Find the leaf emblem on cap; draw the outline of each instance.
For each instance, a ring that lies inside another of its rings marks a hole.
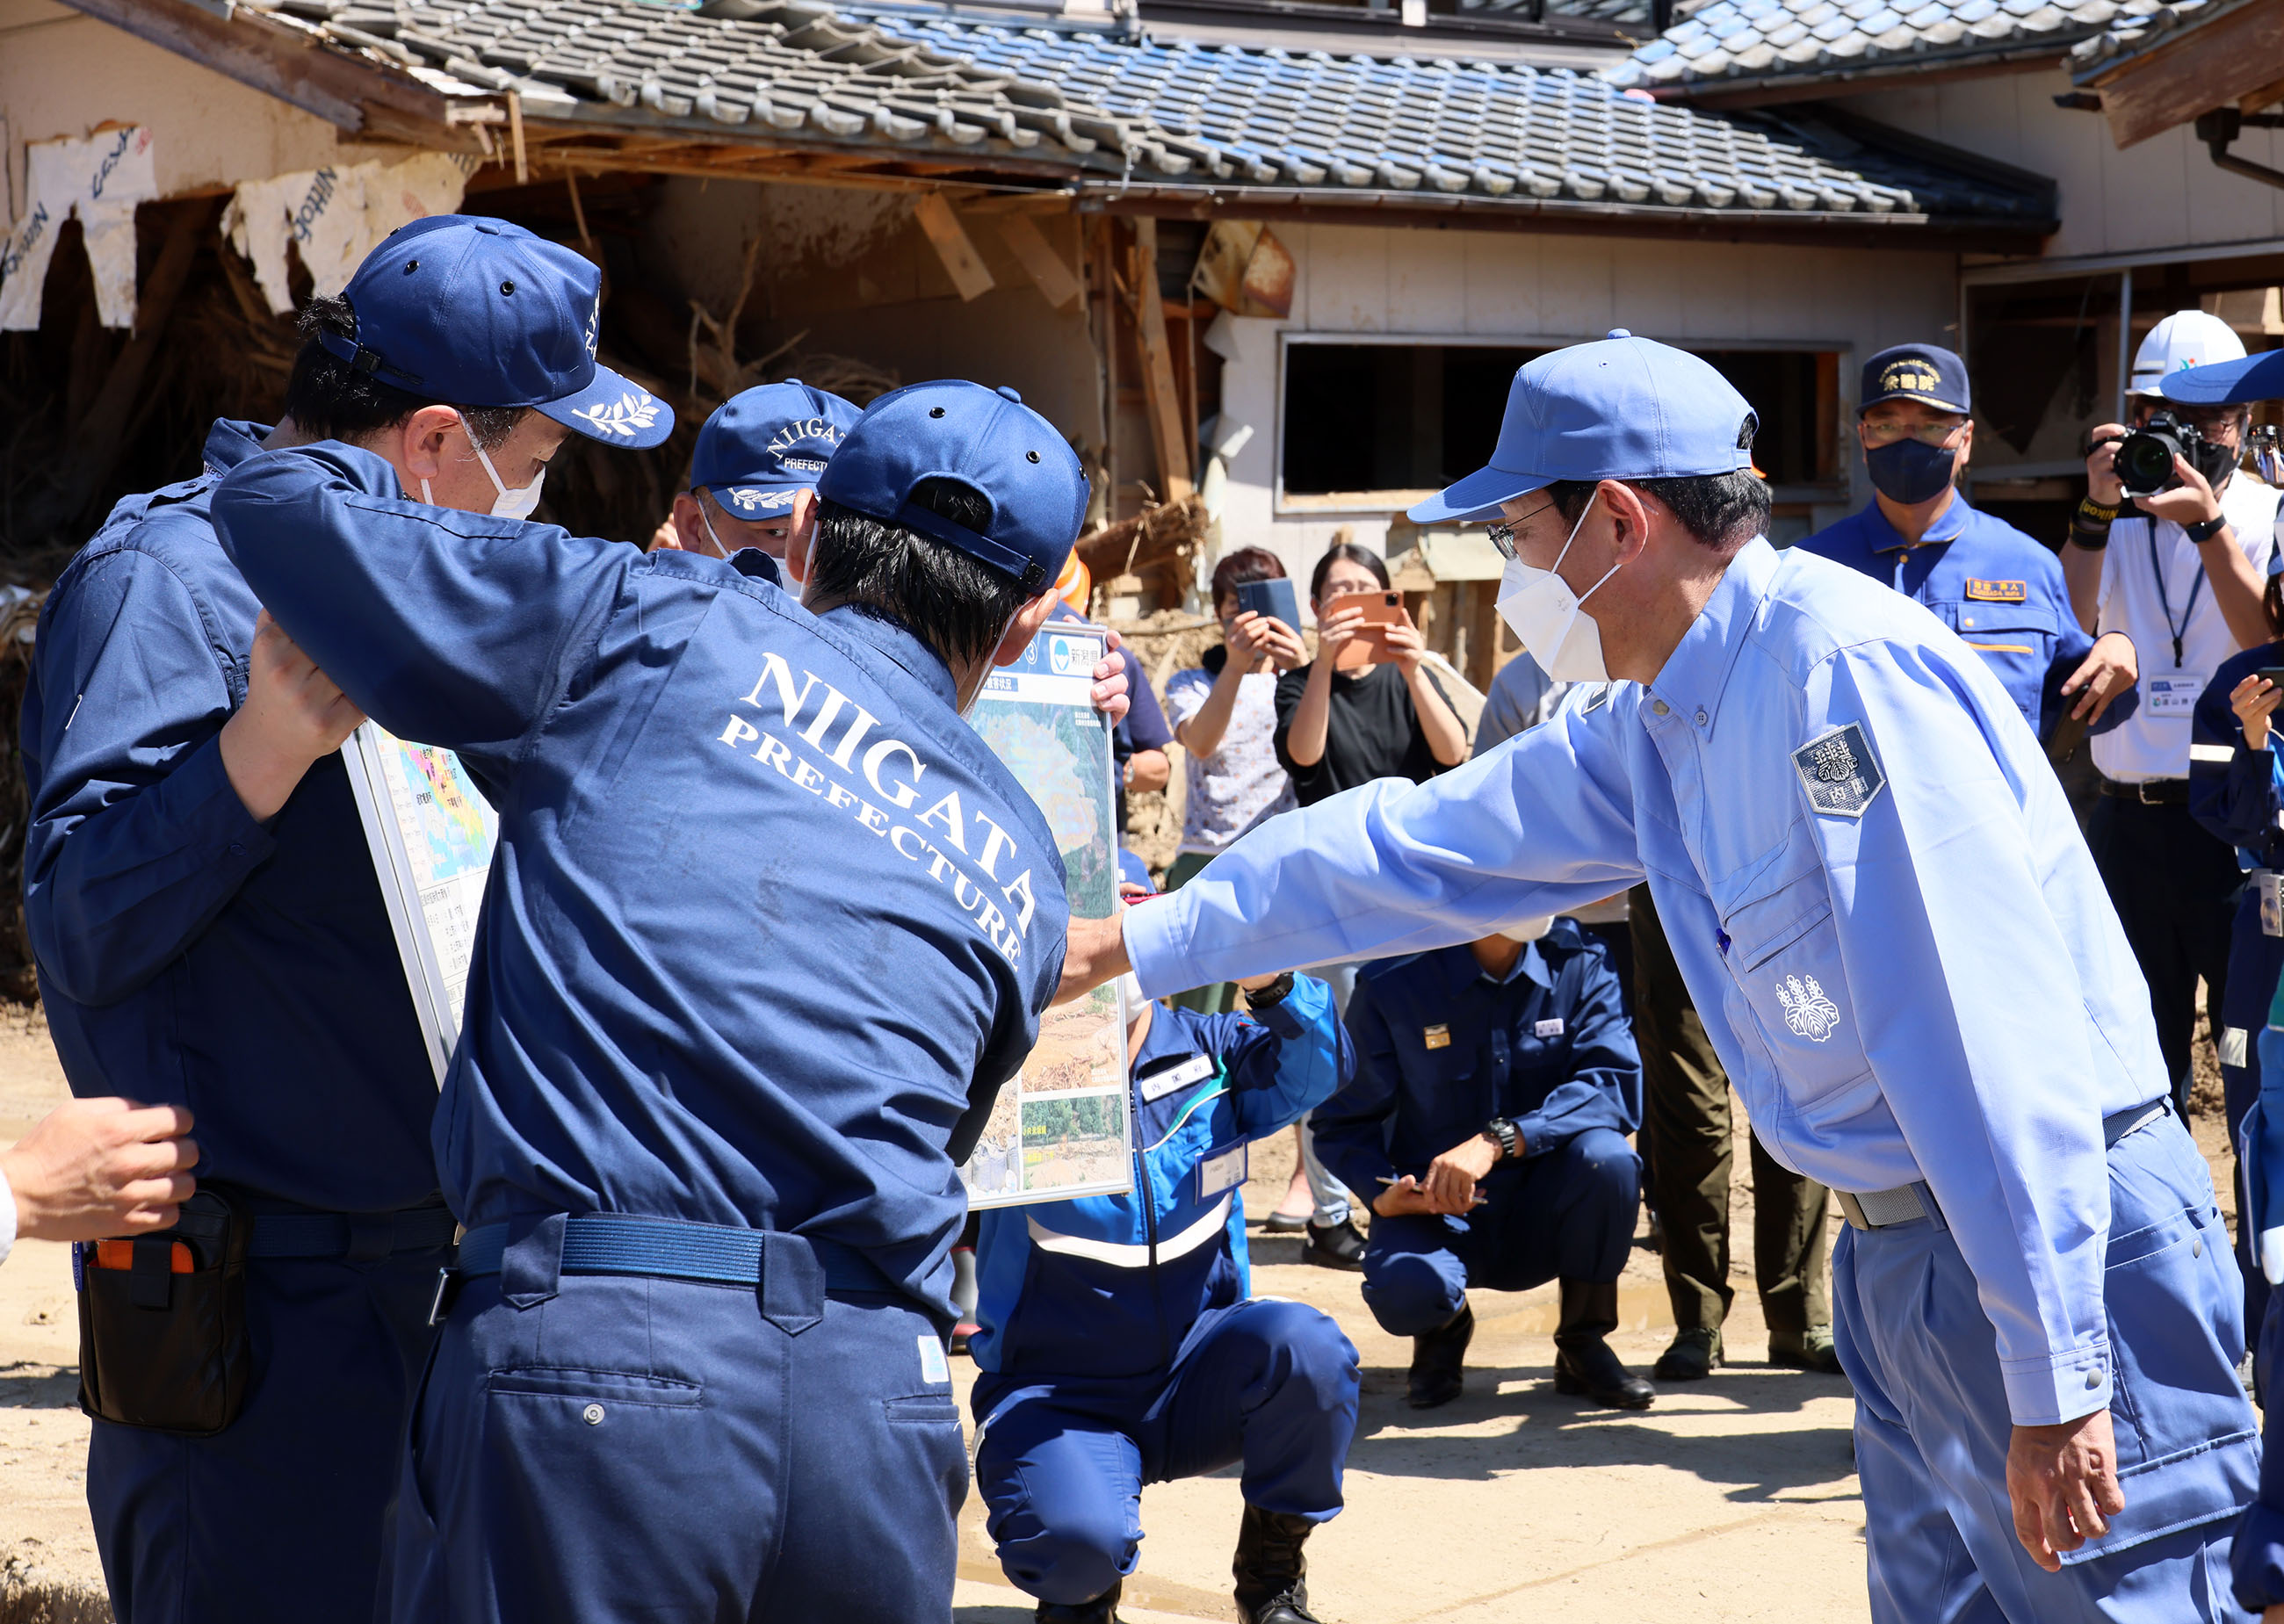
[[[653,426],[658,417],[658,402],[647,392],[624,393],[617,402],[592,407],[574,409],[571,415],[583,419],[602,433],[631,437],[637,432]]]

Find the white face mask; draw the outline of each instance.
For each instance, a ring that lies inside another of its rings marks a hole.
[[[1568,682],[1608,682],[1597,621],[1583,610],[1583,602],[1618,571],[1616,564],[1584,595],[1576,595],[1556,572],[1593,506],[1599,488],[1575,523],[1553,568],[1540,569],[1512,558],[1506,566],[1498,598],[1498,610],[1521,644],[1552,679]]]
[[[710,515],[701,501],[699,507],[707,535],[719,557],[726,560],[731,555],[731,551],[721,541],[711,521]]]
[[[1500,929],[1498,933],[1511,941],[1526,943],[1538,940],[1547,934],[1553,922],[1552,917],[1538,917],[1523,920]]]
[[[540,501],[545,472],[544,465],[530,485],[521,489],[512,489],[505,485],[482,447],[471,437],[470,442],[497,493],[490,511],[495,516],[519,520],[528,519]],[[434,506],[430,481],[423,477],[420,485],[423,503]]]

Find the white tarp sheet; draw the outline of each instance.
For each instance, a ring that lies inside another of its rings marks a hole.
[[[101,129],[90,136],[27,144],[25,205],[0,252],[0,331],[29,331],[38,327],[46,275],[61,228],[74,213],[80,218],[103,325],[116,328],[132,327],[136,307],[136,205],[156,195],[151,131],[137,125]]]
[[[293,242],[319,295],[337,295],[371,249],[392,230],[418,218],[458,211],[467,176],[459,158],[426,152],[394,164],[377,160],[287,174],[239,184],[222,223],[233,246],[250,262],[272,312],[284,315],[293,308],[287,281],[288,245]]]

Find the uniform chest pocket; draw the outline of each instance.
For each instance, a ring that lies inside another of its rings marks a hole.
[[[2035,713],[2058,634],[2055,614],[2049,606],[2035,603],[1968,599],[1953,604],[1944,616],[1969,646],[1981,655],[2026,714]],[[2003,589],[2016,583],[1994,582],[1993,589]]]
[[[1803,1104],[1824,1097],[1866,1074],[1868,1066],[1847,996],[1828,886],[1804,835],[1796,835],[1795,849],[1753,894],[1733,904],[1724,917],[1725,954],[1737,992],[1754,1028],[1760,1033],[1793,1100]]]

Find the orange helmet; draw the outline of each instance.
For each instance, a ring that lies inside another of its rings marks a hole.
[[[1056,592],[1073,611],[1082,615],[1088,614],[1091,586],[1091,574],[1075,549],[1069,553],[1056,584]]]

